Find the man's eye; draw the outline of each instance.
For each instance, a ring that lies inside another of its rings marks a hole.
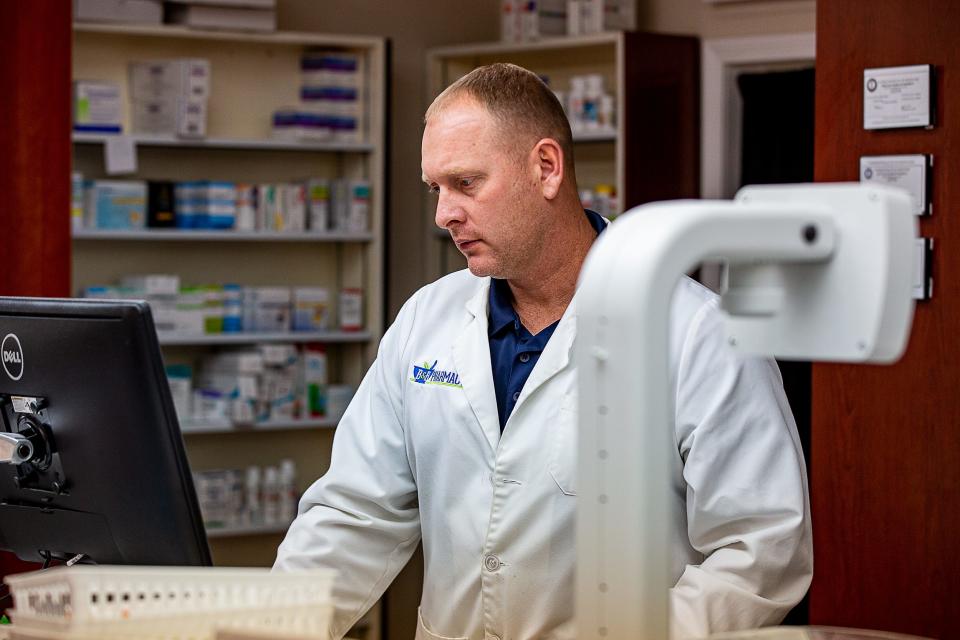
[[[460,188],[467,188],[471,187],[474,183],[477,178],[463,178],[459,180]]]
[[[439,186],[435,185],[427,185],[428,193],[436,195],[439,194]]]

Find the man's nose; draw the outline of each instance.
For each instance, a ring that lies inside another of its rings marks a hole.
[[[464,210],[447,191],[441,188],[438,197],[435,219],[436,225],[441,228],[448,228],[450,224],[463,222],[465,218],[465,214]]]

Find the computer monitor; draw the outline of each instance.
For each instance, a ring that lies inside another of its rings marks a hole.
[[[207,566],[212,561],[149,307],[145,302],[0,297],[0,457],[10,461],[0,464],[0,550],[11,551],[24,560],[69,559],[106,564]]]

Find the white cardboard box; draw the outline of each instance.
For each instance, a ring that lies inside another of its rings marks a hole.
[[[81,22],[85,21],[158,24],[162,24],[163,10],[161,0],[74,0],[74,20]]]

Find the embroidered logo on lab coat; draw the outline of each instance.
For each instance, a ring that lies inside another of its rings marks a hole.
[[[427,361],[422,362],[422,366],[414,365],[412,376],[409,381],[416,383],[427,385],[433,385],[457,388],[462,388],[458,373],[454,371],[437,370],[438,361],[436,359],[431,366]]]

